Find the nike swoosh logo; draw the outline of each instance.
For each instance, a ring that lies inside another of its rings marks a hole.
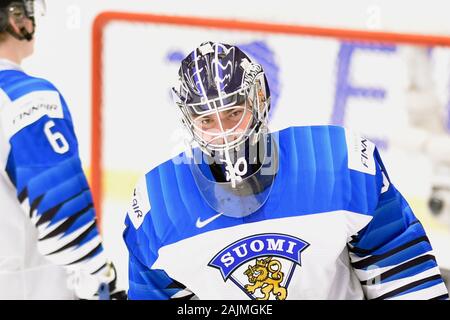
[[[204,227],[221,216],[223,214],[221,213],[218,214],[213,216],[203,221],[202,222],[200,218],[197,218],[196,225],[197,228],[202,228]]]

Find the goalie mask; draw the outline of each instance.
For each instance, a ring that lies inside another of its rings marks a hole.
[[[206,201],[215,210],[229,216],[245,216],[257,210],[267,199],[277,168],[276,161],[273,161],[273,151],[269,158],[266,153],[271,152],[272,139],[267,133],[267,117],[270,106],[270,93],[262,66],[251,61],[249,57],[237,47],[220,43],[204,42],[183,60],[179,72],[179,87],[172,90],[178,107],[181,111],[183,123],[192,138],[192,144],[200,148],[194,150],[194,159],[191,169],[198,187]],[[270,166],[270,170],[263,169]]]

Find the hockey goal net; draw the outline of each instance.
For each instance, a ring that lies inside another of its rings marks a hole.
[[[364,133],[377,143],[394,169],[398,181],[407,195],[426,197],[429,188],[410,182],[407,167],[414,165],[411,158],[397,154],[394,162],[388,152],[393,151],[390,136],[400,128],[420,119],[439,109],[439,119],[429,119],[431,130],[439,125],[446,131],[450,85],[450,37],[357,30],[350,30],[232,20],[117,12],[104,12],[97,17],[93,26],[92,49],[92,118],[91,183],[98,214],[118,214],[126,210],[125,202],[130,199],[137,176],[183,149],[183,145],[177,113],[170,100],[169,89],[177,75],[179,63],[194,47],[207,40],[218,41],[237,45],[262,64],[268,76],[272,94],[271,129],[304,124],[336,124],[351,127]],[[417,99],[422,105],[411,104],[411,95],[417,94]],[[416,179],[427,179],[430,169]],[[420,156],[418,161],[428,161]],[[111,199],[112,205],[105,204]]]

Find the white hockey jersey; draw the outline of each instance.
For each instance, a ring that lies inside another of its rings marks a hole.
[[[45,80],[29,76],[18,66],[6,60],[0,60],[0,259],[0,299],[73,299],[75,294],[68,283],[68,270],[82,270],[92,274],[106,266],[106,262],[100,237],[96,226],[91,194],[79,159],[77,142],[73,129],[70,113],[62,96],[52,84]]]
[[[197,297],[203,299],[447,299],[448,294],[424,230],[404,199],[391,183],[377,150],[370,141],[336,126],[316,126],[312,127],[291,127],[275,133],[279,151],[279,169],[274,181],[270,195],[264,205],[251,215],[235,218],[216,212],[205,202],[196,185],[185,154],[163,163],[145,175],[135,190],[127,217],[124,238],[129,250],[129,299],[168,299]]]

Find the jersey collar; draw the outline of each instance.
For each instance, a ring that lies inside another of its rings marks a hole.
[[[23,71],[21,67],[17,64],[9,60],[5,59],[0,59],[0,71],[9,70],[16,70]]]

